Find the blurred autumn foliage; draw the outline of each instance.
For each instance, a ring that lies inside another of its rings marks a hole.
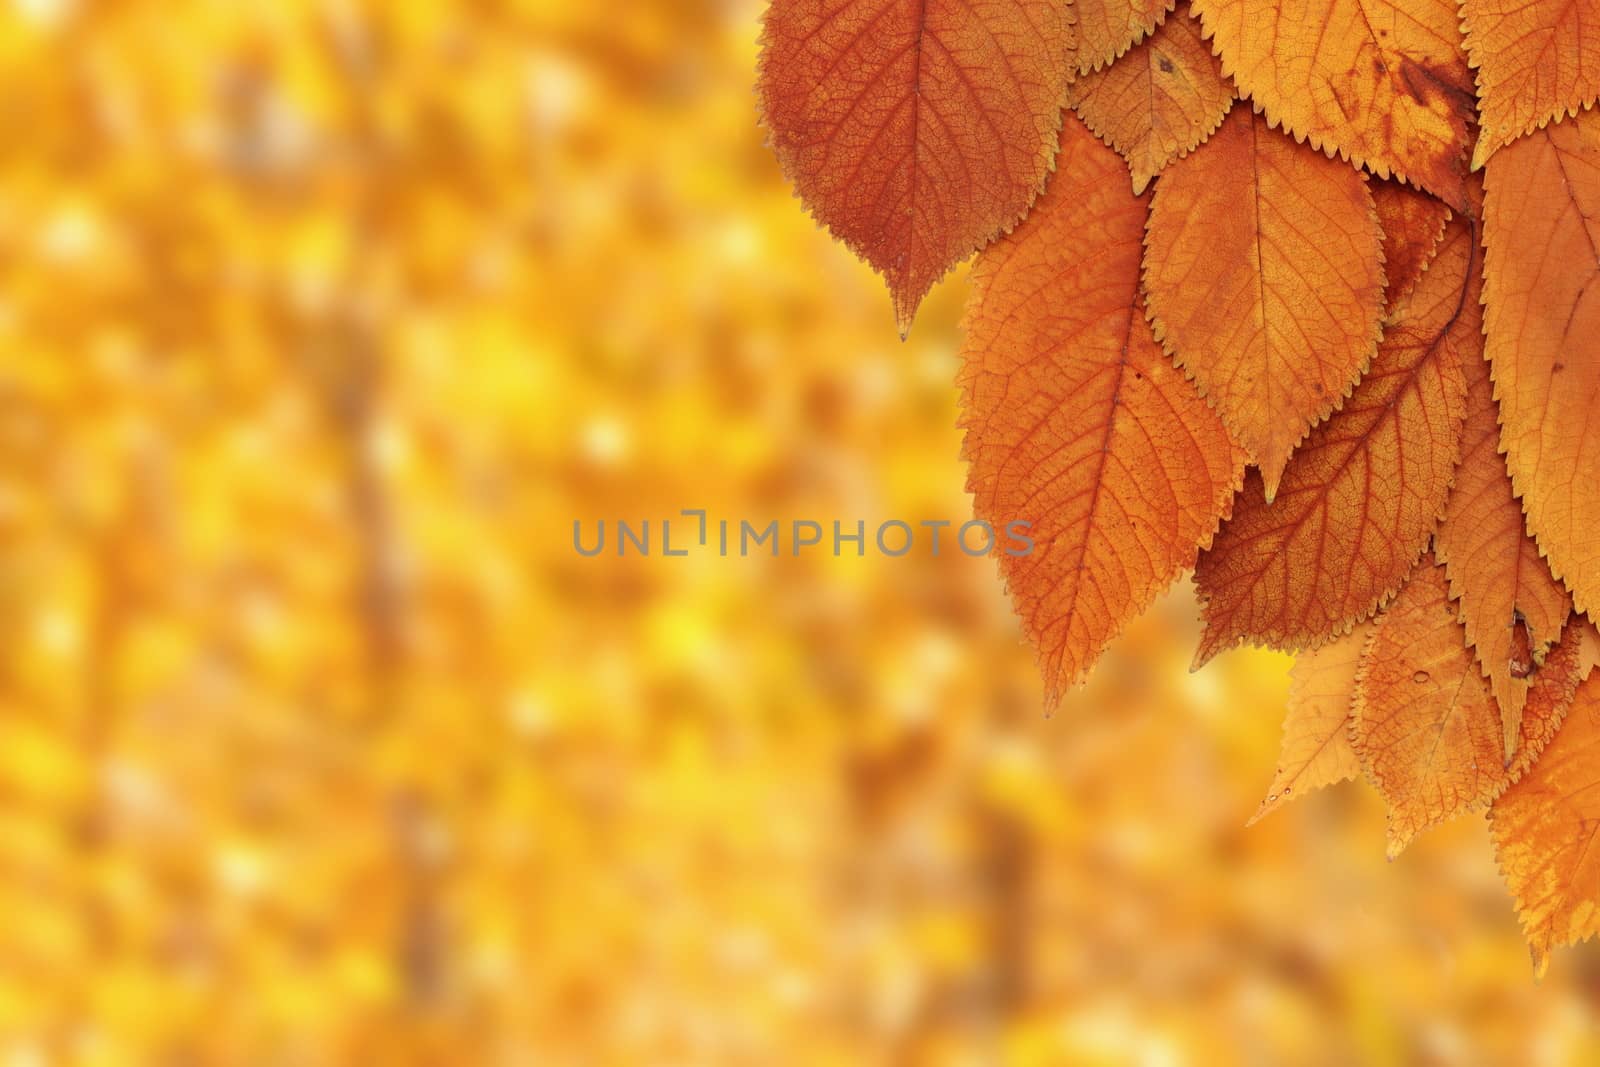
[[[1328,790],[1244,830],[1275,764],[1288,661],[1245,650],[1189,675],[1193,608],[1187,588],[1131,628],[1053,719],[991,561],[963,557],[579,558],[572,520],[661,518],[695,506],[732,518],[967,519],[953,387],[959,293],[936,290],[909,344],[893,343],[877,280],[797,211],[753,121],[756,2],[179,2],[18,0],[0,14],[6,136],[0,155],[0,1064],[33,1065],[1568,1063],[1600,1055],[1593,1024],[1600,956],[1570,951],[1538,987],[1478,821],[1446,826],[1385,865],[1379,803],[1365,791]]]

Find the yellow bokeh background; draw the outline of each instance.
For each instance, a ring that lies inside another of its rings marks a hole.
[[[1600,955],[1567,950],[1537,986],[1480,823],[1464,820],[1384,863],[1381,806],[1353,784],[1302,801],[1245,830],[1274,765],[1288,660],[1241,650],[1192,675],[1193,592],[1183,583],[1114,644],[1092,681],[1050,717],[992,561],[959,555],[579,556],[572,523],[659,520],[691,507],[734,520],[966,520],[955,403],[961,280],[941,286],[902,345],[880,284],[804,215],[764,148],[751,92],[760,6],[752,0],[161,1],[13,0],[0,16],[0,690],[0,1066],[40,1065],[1539,1064],[1595,1062]]]

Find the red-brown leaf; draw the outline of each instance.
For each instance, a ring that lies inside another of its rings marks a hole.
[[[924,295],[948,269],[1020,218],[1041,190],[1052,160],[1075,41],[1074,21],[1064,0],[773,0],[765,19],[758,85],[763,114],[778,161],[808,207],[831,231],[886,278],[903,334]]]

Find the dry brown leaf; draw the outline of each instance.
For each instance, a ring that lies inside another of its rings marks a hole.
[[[1386,280],[1386,317],[1392,321],[1403,308],[1435,255],[1451,215],[1450,209],[1442,201],[1394,180],[1374,180],[1369,183],[1383,235],[1383,250]]]
[[[1370,363],[1379,339],[1384,296],[1381,235],[1371,195],[1361,174],[1268,128],[1264,120],[1242,107],[1235,109],[1201,149],[1171,167],[1159,185],[1150,211],[1143,276],[1157,337],[1196,383],[1260,468],[1269,502],[1292,452],[1308,430],[1338,406]]]
[[[1513,750],[1520,732],[1523,705],[1534,673],[1559,638],[1572,609],[1570,597],[1552,575],[1524,527],[1524,518],[1498,448],[1499,428],[1486,362],[1469,356],[1464,362],[1469,384],[1461,457],[1443,521],[1435,537],[1435,550],[1449,577],[1452,596],[1459,601],[1459,616],[1481,669],[1490,682],[1502,715],[1507,757]]]
[[[1502,426],[1501,440],[1513,484],[1527,516],[1527,526],[1581,611],[1600,610],[1600,408],[1600,161],[1600,113],[1590,111],[1527,135],[1494,155],[1485,171],[1485,333]]]
[[[1475,355],[1479,341],[1475,246],[1469,226],[1456,219],[1401,318],[1390,327],[1369,372],[1343,407],[1309,436],[1287,467],[1276,502],[1267,504],[1260,479],[1251,475],[1230,519],[1198,562],[1195,575],[1205,623],[1197,664],[1244,640],[1287,649],[1315,647],[1372,614],[1400,585],[1427,543],[1445,504],[1458,453],[1466,387],[1461,364],[1465,354]]]
[[[1600,821],[1600,672],[1584,680],[1558,732],[1530,770],[1493,803],[1489,821],[1500,870],[1517,904],[1518,914],[1531,946],[1537,973],[1544,973],[1551,947],[1579,943],[1600,930],[1600,848],[1595,847]]]
[[[1417,834],[1438,823],[1485,806],[1532,765],[1560,723],[1578,683],[1578,642],[1576,635],[1558,645],[1538,671],[1526,703],[1515,758],[1506,760],[1501,721],[1492,693],[1478,673],[1465,644],[1443,571],[1427,556],[1382,618],[1362,660],[1354,705],[1351,740],[1357,755],[1388,804],[1388,854],[1395,857]]]
[[[1070,89],[1069,102],[1090,128],[1129,162],[1135,194],[1141,193],[1166,165],[1192,151],[1219,126],[1235,98],[1232,86],[1221,74],[1220,64],[1201,37],[1199,23],[1189,16],[1187,5],[1182,3],[1169,15],[1155,33],[1105,70],[1081,76]]]

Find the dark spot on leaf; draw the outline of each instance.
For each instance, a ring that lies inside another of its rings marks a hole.
[[[1429,95],[1433,88],[1428,72],[1413,60],[1406,58],[1401,61],[1400,72],[1400,79],[1408,95],[1420,106],[1426,106]]]
[[[1157,58],[1159,66],[1162,72],[1166,73],[1170,73],[1174,72],[1175,68],[1171,61],[1167,58],[1162,56]]]
[[[1473,93],[1451,81],[1448,73],[1442,73],[1432,65],[1420,62],[1410,57],[1402,57],[1399,70],[1400,78],[1406,91],[1417,104],[1426,106],[1430,97],[1442,97],[1449,101],[1449,105],[1466,115],[1475,104],[1475,97]]]

